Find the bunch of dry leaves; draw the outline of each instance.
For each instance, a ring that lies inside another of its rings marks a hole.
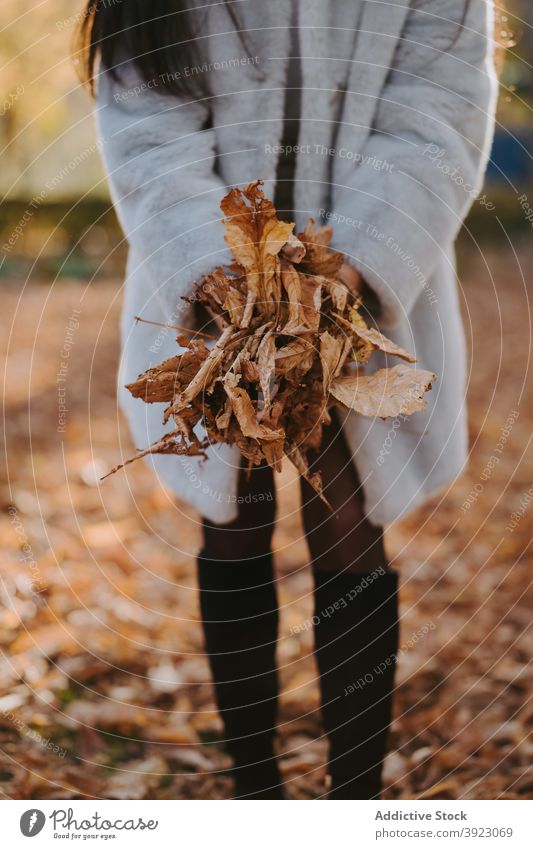
[[[416,358],[364,322],[359,292],[351,290],[339,276],[344,257],[329,247],[332,229],[315,226],[313,220],[297,237],[293,232],[294,224],[278,220],[274,206],[264,195],[258,180],[243,189],[233,188],[220,204],[225,217],[225,238],[235,261],[227,268],[218,267],[204,278],[188,301],[198,301],[221,330],[219,338],[196,330],[189,336],[180,331],[176,342],[187,350],[142,373],[136,381],[126,386],[133,396],[149,403],[166,402],[163,420],[176,426],[160,440],[127,462],[152,453],[202,455],[212,441],[237,445],[252,466],[265,461],[279,472],[284,454],[322,496],[321,474],[310,471],[306,452],[321,445],[323,425],[330,422],[329,410],[336,405],[370,417],[404,416],[425,408],[424,392],[430,390],[435,374],[401,364],[366,375],[364,369],[376,349],[413,364]],[[200,438],[194,430],[201,423],[207,436]],[[204,340],[207,336],[216,342],[210,349]]]

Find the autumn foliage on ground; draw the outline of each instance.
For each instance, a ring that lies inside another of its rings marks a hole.
[[[20,281],[4,281],[0,336],[6,361],[6,455],[1,474],[2,608],[0,612],[0,785],[4,798],[230,798],[231,783],[202,644],[194,566],[200,539],[197,515],[172,500],[141,462],[101,483],[100,478],[121,457],[135,452],[116,409],[117,335],[121,282],[61,280],[52,285],[34,280],[23,289]],[[533,389],[529,372],[531,256],[499,247],[470,257],[462,280],[472,365],[469,388],[472,455],[468,472],[453,488],[388,534],[389,553],[401,575],[402,633],[394,721],[385,772],[386,798],[527,798],[533,796],[530,651],[531,641],[531,433],[533,426]],[[280,504],[275,550],[281,610],[279,658],[283,691],[280,709],[281,765],[293,799],[315,798],[324,792],[325,743],[320,727],[316,673],[312,651],[312,599],[308,555],[300,522],[296,471],[288,463],[279,477]],[[66,427],[58,433],[58,373],[72,310],[80,310],[77,329],[72,330],[66,378]]]

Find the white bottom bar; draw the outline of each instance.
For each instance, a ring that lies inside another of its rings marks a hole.
[[[8,848],[22,846],[48,847],[66,845],[146,846],[226,849],[296,849],[300,846],[310,849],[366,849],[370,846],[419,848],[442,847],[497,847],[501,849],[530,849],[533,845],[531,830],[533,803],[527,801],[359,802],[343,801],[326,803],[315,801],[292,802],[221,801],[46,801],[26,802],[17,800],[2,802],[2,845]],[[36,844],[29,843],[33,836]]]

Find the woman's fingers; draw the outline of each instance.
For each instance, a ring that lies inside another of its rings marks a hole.
[[[360,294],[362,287],[362,278],[360,273],[351,265],[346,260],[340,268],[338,274],[341,281],[355,294]]]

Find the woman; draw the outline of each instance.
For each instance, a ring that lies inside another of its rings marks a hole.
[[[315,639],[322,698],[322,718],[329,742],[330,799],[379,798],[398,644],[397,576],[386,561],[382,529],[454,479],[465,463],[467,443],[465,419],[465,350],[455,277],[453,241],[481,183],[490,147],[496,91],[492,51],[492,9],[489,0],[273,0],[184,4],[175,0],[124,0],[116,4],[90,0],[82,30],[88,52],[87,75],[95,83],[97,121],[113,199],[130,248],[122,326],[123,351],[119,386],[176,351],[173,332],[133,323],[135,314],[171,325],[191,320],[183,297],[202,274],[229,260],[218,203],[230,188],[260,177],[282,213],[302,227],[312,217],[334,225],[334,246],[345,254],[344,279],[362,291],[369,316],[398,343],[415,351],[420,365],[440,375],[426,412],[390,423],[357,417],[333,418],[314,461],[322,473],[332,512],[301,482],[303,515],[315,581]],[[275,656],[278,617],[271,551],[275,504],[272,469],[262,466],[245,476],[237,450],[213,445],[207,462],[175,457],[151,458],[154,469],[169,486],[203,514],[204,542],[198,570],[205,637],[227,746],[233,757],[237,798],[284,798],[273,746],[278,689]],[[137,445],[147,445],[161,436],[161,409],[135,400],[121,388],[121,398]]]

